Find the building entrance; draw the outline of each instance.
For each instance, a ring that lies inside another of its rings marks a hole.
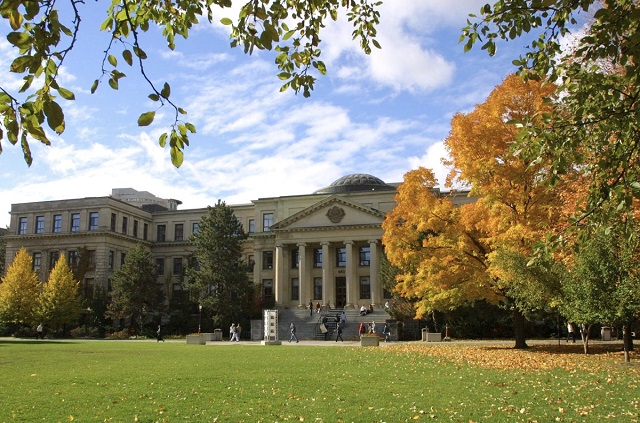
[[[346,304],[347,291],[346,286],[346,277],[335,277],[336,290],[335,288],[336,296],[336,308],[344,308]]]

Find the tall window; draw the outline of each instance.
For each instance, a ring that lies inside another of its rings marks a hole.
[[[299,279],[297,278],[292,278],[291,281],[291,301],[295,301],[299,300]]]
[[[62,215],[53,215],[53,221],[52,232],[55,233],[60,233],[62,230]]]
[[[116,230],[116,223],[117,217],[115,213],[112,213],[111,215],[110,228],[112,232],[115,232]]]
[[[339,267],[345,267],[346,265],[346,249],[345,247],[341,247],[336,249],[336,266]]]
[[[270,228],[273,224],[273,220],[274,218],[273,213],[264,213],[263,216],[263,231],[265,232],[270,230]]]
[[[67,257],[69,265],[73,268],[73,267],[77,266],[79,260],[79,256],[78,251],[69,251],[68,253],[68,257]]]
[[[292,249],[291,252],[291,268],[299,268],[299,250],[297,249]]]
[[[184,237],[184,225],[182,224],[175,224],[174,229],[174,240],[177,241],[182,241]]]
[[[370,264],[370,247],[360,247],[359,250],[359,265],[362,266],[369,266]]]
[[[19,220],[18,234],[23,235],[27,233],[27,217],[20,217]]]
[[[122,252],[124,253],[121,253],[120,267],[122,268],[124,266],[126,259],[126,253]]]
[[[248,233],[254,233],[255,231],[255,220],[253,219],[249,219],[248,224]]]
[[[96,261],[96,251],[94,250],[88,250],[88,260],[89,268],[94,269],[95,269]]]
[[[137,238],[138,236],[138,222],[139,221],[135,220],[133,222],[133,237]]]
[[[49,257],[49,270],[52,270],[57,262],[59,258],[59,252],[50,252]]]
[[[159,242],[164,242],[166,237],[166,225],[158,225],[157,228],[157,237],[156,241]]]
[[[182,275],[183,271],[183,260],[180,256],[180,258],[174,258],[173,261],[173,274],[176,275]]]
[[[78,232],[80,228],[80,214],[78,213],[72,213],[71,216],[71,232]]]
[[[273,280],[271,279],[263,279],[263,291],[263,301],[267,303],[269,303],[274,300],[273,295]]]
[[[148,236],[148,225],[149,224],[145,223],[143,225],[143,239],[146,240],[147,240]]]
[[[273,251],[263,251],[262,254],[262,268],[266,270],[268,269],[272,269],[273,267]]]
[[[314,300],[322,300],[322,277],[314,277]]]
[[[322,268],[323,259],[322,254],[322,249],[314,249],[314,268]]]
[[[123,234],[127,234],[128,232],[128,218],[129,217],[123,216],[122,221],[122,226],[121,231]]]
[[[192,234],[198,234],[199,230],[199,222],[194,222],[192,225]]]
[[[94,231],[98,230],[99,219],[99,215],[98,212],[90,212],[89,217],[89,229],[90,231]]]
[[[41,265],[42,255],[40,252],[34,252],[32,258],[33,270],[38,271],[41,269]]]
[[[115,254],[114,251],[109,251],[108,262],[109,269],[112,270],[114,269],[114,258]]]
[[[159,276],[164,274],[165,261],[164,258],[157,258],[156,261],[156,274]]]
[[[44,216],[36,216],[36,220],[35,231],[36,234],[40,234],[44,233],[44,224],[45,226]]]
[[[253,255],[249,255],[248,258],[249,271],[252,272],[254,271],[255,261],[255,259]]]
[[[371,293],[370,278],[367,276],[361,276],[359,286],[360,284],[360,299],[371,299]]]

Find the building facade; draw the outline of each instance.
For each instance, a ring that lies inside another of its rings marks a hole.
[[[305,307],[310,301],[334,307],[354,307],[383,304],[391,295],[383,289],[380,279],[380,260],[383,253],[381,225],[385,216],[395,205],[394,198],[398,184],[388,184],[369,174],[352,174],[339,179],[327,187],[310,194],[263,198],[244,204],[230,206],[248,234],[243,253],[247,261],[253,264],[253,282],[261,288],[263,299],[280,307]],[[128,188],[115,190],[112,196],[13,204],[6,248],[7,268],[19,249],[24,246],[32,255],[34,267],[43,281],[62,253],[71,263],[78,262],[80,254],[87,254],[89,266],[81,283],[84,297],[91,299],[97,286],[109,291],[110,276],[124,263],[128,249],[141,242],[152,251],[158,278],[158,286],[170,299],[173,292],[181,289],[180,281],[185,264],[193,249],[189,241],[191,235],[197,232],[200,220],[207,208],[178,210],[179,200],[162,200],[147,192],[140,192]],[[459,192],[452,196],[457,204],[474,201],[467,196],[468,192]],[[446,195],[435,190],[436,195]]]

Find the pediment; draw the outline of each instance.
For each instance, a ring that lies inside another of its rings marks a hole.
[[[384,214],[372,208],[335,196],[330,197],[292,215],[287,218],[272,225],[270,229],[275,232],[282,231],[290,231],[310,229],[367,226],[377,226],[381,225],[384,218]]]

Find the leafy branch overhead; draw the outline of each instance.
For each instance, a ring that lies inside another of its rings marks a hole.
[[[0,154],[5,139],[14,145],[20,142],[26,164],[32,165],[30,142],[34,140],[50,146],[49,129],[60,135],[65,131],[64,105],[59,99],[76,100],[72,91],[58,85],[58,76],[67,55],[73,51],[80,29],[83,0],[74,0],[60,5],[55,1],[1,0],[0,14],[13,29],[6,37],[16,53],[9,70],[23,76],[23,83],[17,92],[0,85]],[[231,28],[231,47],[241,46],[250,55],[255,49],[278,51],[275,62],[279,70],[278,78],[284,81],[281,91],[290,88],[308,97],[313,89],[317,74],[326,75],[326,67],[320,59],[320,34],[328,19],[336,20],[343,9],[354,28],[352,35],[367,55],[371,50],[370,45],[381,48],[376,39],[376,26],[379,21],[378,2],[346,0],[309,1],[253,0],[243,5],[236,21],[225,17],[219,21]],[[152,27],[160,27],[169,49],[174,50],[176,36],[187,39],[190,31],[205,15],[209,23],[214,22],[214,14],[232,6],[232,0],[189,0],[181,2],[145,0],[137,1],[113,0],[106,11],[108,16],[99,29],[111,34],[104,53],[99,76],[90,87],[93,94],[106,79],[108,86],[117,91],[126,75],[122,70],[121,61],[141,74],[150,88],[149,98],[157,104],[157,109],[140,113],[138,126],[151,126],[159,109],[168,106],[173,109],[173,124],[157,139],[162,148],[169,144],[172,163],[178,168],[183,162],[185,149],[189,144],[189,135],[196,132],[196,126],[184,119],[187,112],[173,101],[169,84],[165,82],[160,86],[152,81],[145,66],[146,54],[138,36]]]

